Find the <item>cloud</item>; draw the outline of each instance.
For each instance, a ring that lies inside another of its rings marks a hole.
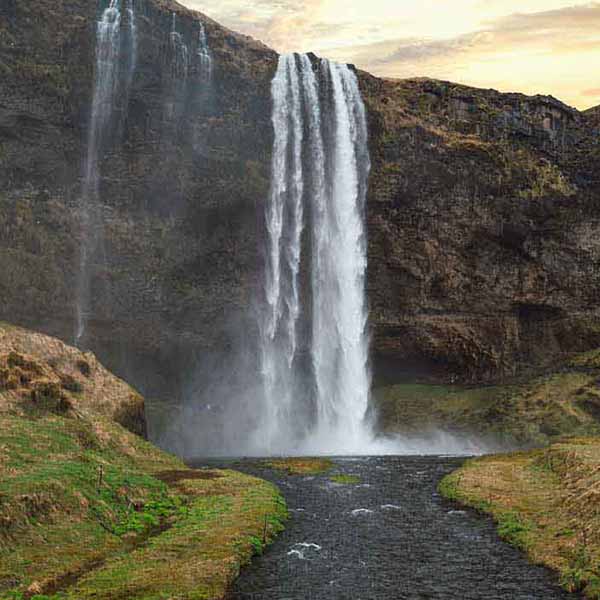
[[[307,41],[330,35],[332,31],[330,26],[320,23],[318,15],[321,8],[328,0],[255,0],[251,2],[228,0],[217,5],[206,0],[188,0],[184,3],[189,7],[208,12],[214,18],[223,20],[227,26],[253,36],[269,44],[280,51],[289,51],[304,47]],[[335,28],[337,35],[345,25],[341,24]]]
[[[420,0],[420,5],[389,0],[371,0],[363,3],[337,0],[221,0],[182,0],[189,6],[206,12],[230,27],[262,40],[279,51],[310,51],[343,62],[350,62],[377,75],[391,77],[425,76],[456,81],[470,85],[531,93],[550,93],[580,107],[588,106],[600,84],[600,2],[556,0],[452,0],[452,7],[445,0]]]
[[[531,13],[514,13],[496,19],[488,23],[491,30],[505,33],[512,32],[528,33],[532,31],[540,33],[560,32],[566,30],[591,31],[595,29],[597,33],[600,22],[600,3],[594,2],[584,5],[575,5],[553,10]]]
[[[513,52],[522,49],[535,47],[538,52],[553,52],[559,49],[563,52],[594,48],[600,49],[600,2],[583,6],[575,6],[546,12],[523,14],[515,13],[486,23],[487,27],[481,30],[444,40],[418,40],[410,39],[398,40],[395,50],[384,56],[377,57],[376,53],[382,45],[375,45],[373,54],[368,47],[363,47],[360,54],[364,60],[371,54],[371,64],[378,65],[387,63],[418,62],[427,62],[434,58],[443,57],[448,61],[457,59],[462,54],[498,54],[509,50]],[[386,42],[387,47],[392,42]]]
[[[437,57],[446,57],[453,56],[470,51],[486,41],[487,34],[483,32],[477,32],[479,33],[467,34],[446,40],[418,40],[410,39],[400,40],[394,51],[387,55],[380,58],[375,59],[375,63],[402,62],[425,62]],[[365,56],[368,52],[368,48],[364,48]],[[390,41],[385,44],[389,45]]]

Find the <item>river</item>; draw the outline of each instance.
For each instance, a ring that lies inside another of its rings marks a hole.
[[[442,477],[460,466],[464,459],[448,457],[368,457],[335,459],[335,473],[355,478],[354,484],[333,483],[329,474],[314,476],[290,475],[263,467],[255,461],[239,461],[226,465],[271,481],[279,486],[288,504],[291,517],[286,529],[266,552],[245,569],[232,590],[230,600],[496,600],[556,600],[577,598],[559,588],[556,576],[544,568],[530,564],[519,551],[500,540],[491,519],[471,511],[465,511],[438,496],[437,486]]]

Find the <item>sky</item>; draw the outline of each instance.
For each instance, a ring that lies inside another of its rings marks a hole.
[[[583,109],[600,104],[600,2],[581,2],[570,0],[180,0],[184,5],[202,12],[230,28],[258,39],[280,52],[313,52],[320,56],[354,64],[376,75],[395,78],[428,77],[453,81],[473,86],[534,94],[551,94],[570,105]]]

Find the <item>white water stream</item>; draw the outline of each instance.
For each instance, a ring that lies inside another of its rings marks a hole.
[[[79,346],[83,341],[91,311],[91,263],[101,238],[101,218],[97,201],[99,182],[99,161],[110,133],[115,103],[119,93],[128,94],[137,62],[137,33],[133,0],[127,0],[125,9],[128,13],[128,26],[123,32],[122,23],[122,9],[121,0],[110,0],[110,4],[103,12],[96,26],[96,53],[95,78],[87,146],[87,154],[84,168],[81,203],[82,238],[80,246],[79,265],[76,284],[77,290],[75,344]],[[126,61],[127,69],[123,90],[120,85],[120,68],[122,52],[127,52]],[[128,36],[125,44],[121,39]]]
[[[266,210],[267,242],[264,309],[261,316],[261,370],[265,401],[265,421],[259,434],[269,452],[364,452],[371,442],[371,432],[366,420],[370,388],[368,361],[367,310],[365,297],[366,241],[364,216],[369,162],[366,117],[355,74],[346,66],[324,61],[313,64],[307,55],[283,55],[272,84],[274,142],[273,147],[271,192]],[[303,345],[301,331],[304,319],[309,333],[307,343]]]

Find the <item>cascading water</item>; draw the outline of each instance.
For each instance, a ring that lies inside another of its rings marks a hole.
[[[355,75],[347,66],[321,61],[318,73],[307,55],[286,55],[281,57],[272,85],[274,139],[270,198],[266,208],[267,250],[264,311],[261,316],[261,372],[266,405],[266,424],[267,452],[362,452],[371,438],[366,422],[370,385],[368,362],[367,314],[365,294],[366,248],[364,213],[369,168],[366,116]],[[298,342],[302,315],[307,315],[311,339],[306,349]],[[310,271],[311,294],[300,288],[303,268]],[[310,367],[302,356],[309,351]],[[304,306],[311,296],[312,306]],[[308,234],[303,235],[305,220]]]
[[[182,80],[186,80],[188,75],[189,63],[189,53],[188,48],[181,33],[177,32],[176,25],[176,13],[172,13],[172,27],[170,35],[172,50],[172,60],[171,64],[172,68],[172,72],[174,76]]]
[[[330,89],[328,112],[333,123],[324,141],[330,173],[326,177],[326,194],[314,194],[313,286],[313,319],[311,352],[316,383],[319,414],[317,435],[323,442],[346,452],[359,450],[365,443],[365,420],[370,392],[370,374],[368,366],[367,311],[365,296],[366,251],[365,208],[368,175],[370,168],[366,115],[355,75],[348,67],[324,61],[321,66]]]
[[[273,148],[271,192],[266,215],[268,242],[265,287],[266,304],[264,318],[261,324],[261,348],[262,372],[267,414],[266,418],[267,438],[271,450],[278,445],[278,436],[285,440],[289,435],[295,391],[295,364],[297,348],[297,323],[300,309],[298,283],[303,219],[303,169],[302,158],[303,122],[299,75],[294,55],[281,56],[278,70],[272,83],[273,113],[272,119],[275,136]]]
[[[110,130],[114,104],[119,91],[120,70],[122,47],[122,23],[121,0],[110,0],[109,6],[103,11],[96,28],[96,53],[95,80],[82,191],[82,237],[77,285],[77,307],[75,341],[78,346],[82,342],[90,312],[90,260],[98,245],[100,221],[97,202],[99,178],[98,165],[100,154],[104,147]],[[136,61],[136,30],[133,0],[127,0],[129,49],[125,91],[126,95],[132,80]]]
[[[202,78],[208,81],[210,80],[212,76],[213,64],[212,57],[208,43],[205,28],[201,21],[199,24],[200,29],[198,39],[197,55],[200,65]]]
[[[189,49],[183,34],[177,31],[177,14],[173,12],[172,17],[168,51],[167,55],[168,61],[167,84],[165,88],[164,110],[165,124],[168,130],[174,126],[176,130],[185,111],[188,92],[188,79],[190,68],[190,56]]]

